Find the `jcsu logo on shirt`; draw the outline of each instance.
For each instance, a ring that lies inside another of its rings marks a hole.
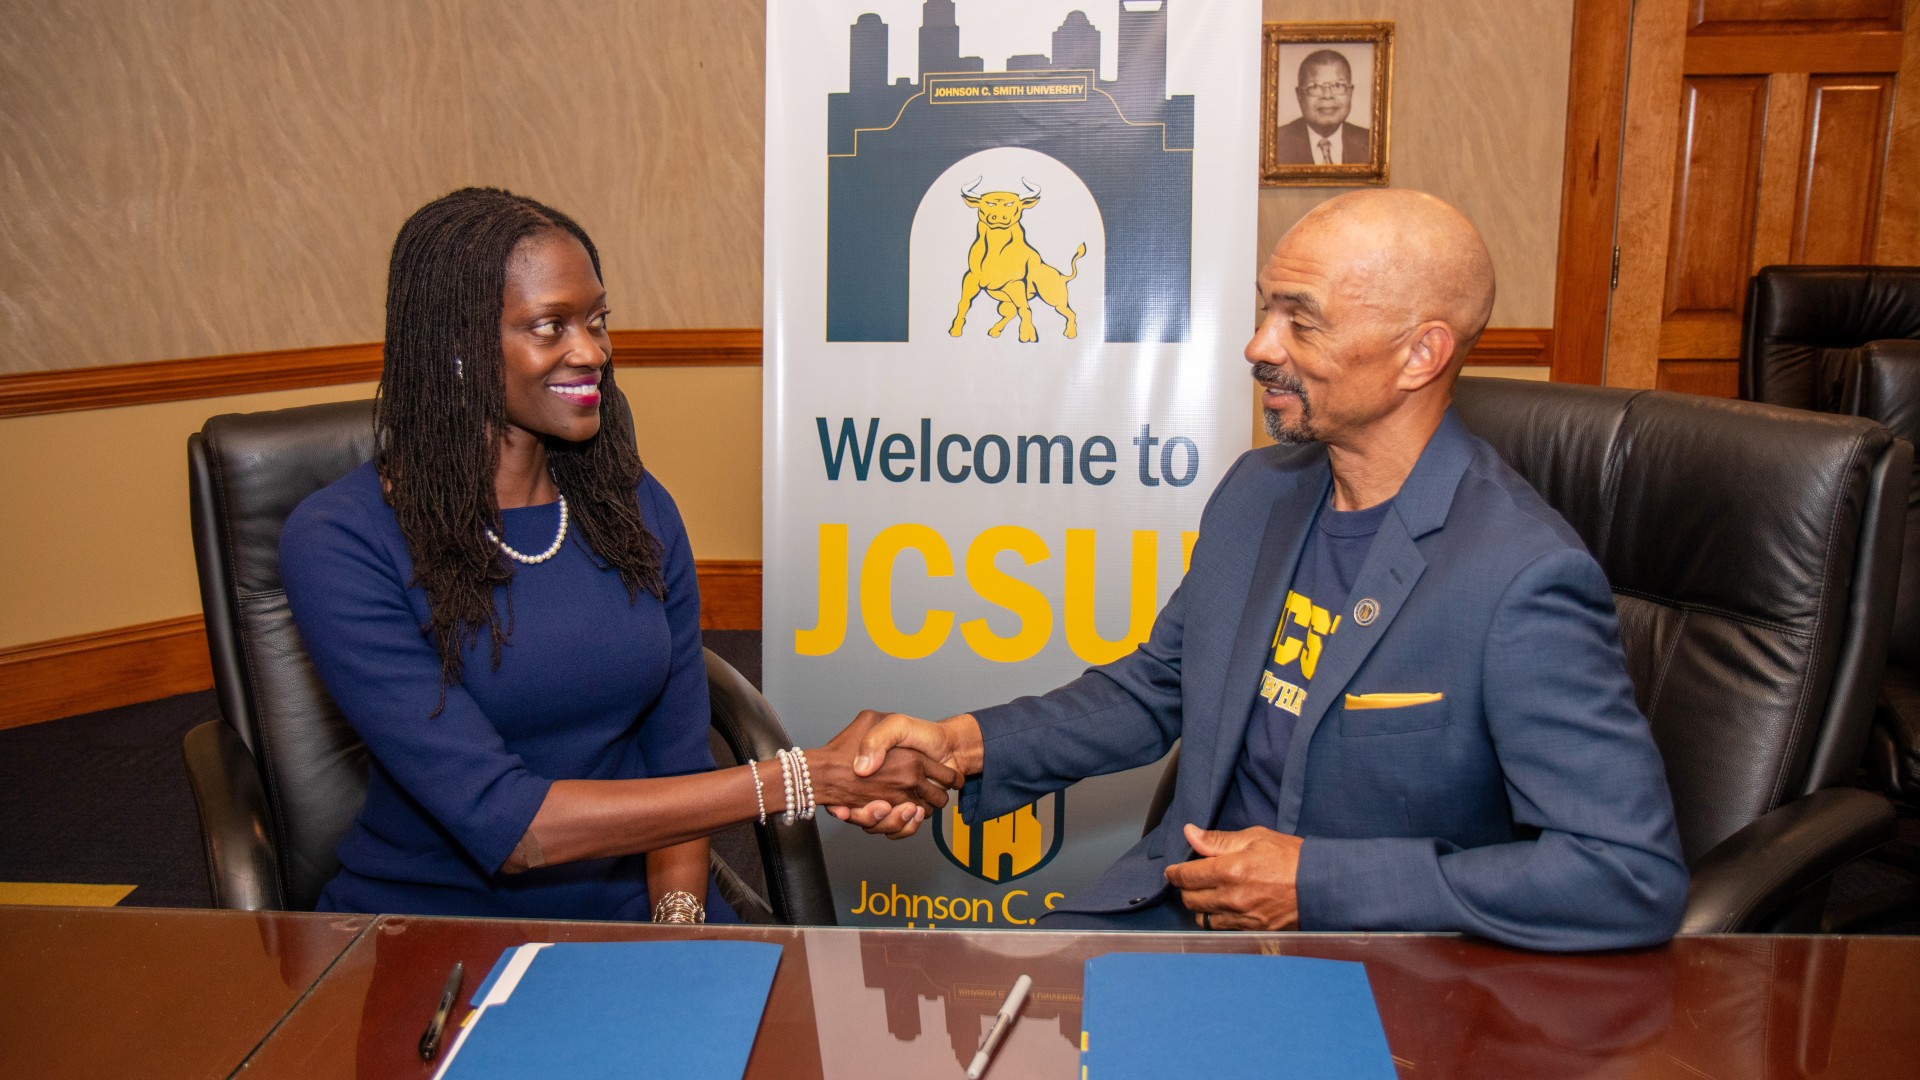
[[[1300,593],[1290,590],[1274,635],[1272,659],[1273,665],[1283,669],[1297,664],[1301,680],[1312,680],[1326,638],[1336,632],[1341,620]],[[1297,717],[1306,701],[1307,689],[1279,677],[1271,671],[1262,671],[1260,697]]]

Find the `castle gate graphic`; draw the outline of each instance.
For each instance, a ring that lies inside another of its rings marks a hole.
[[[913,216],[928,186],[957,160],[1000,146],[1028,148],[1054,157],[1084,181],[1106,223],[1105,341],[1111,342],[1186,342],[1190,330],[1194,119],[1193,96],[1165,94],[1168,1],[1149,11],[1120,7],[1117,79],[1098,78],[1099,30],[1079,11],[1071,12],[1052,36],[1052,55],[1011,56],[1006,72],[984,72],[979,57],[960,57],[952,0],[924,3],[919,42],[919,78],[887,82],[887,26],[876,14],[863,14],[852,26],[848,92],[828,94],[828,160],[827,341],[908,341],[909,241]]]

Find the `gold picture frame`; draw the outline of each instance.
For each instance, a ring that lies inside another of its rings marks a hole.
[[[1340,186],[1384,186],[1388,181],[1390,138],[1390,97],[1394,25],[1392,21],[1331,23],[1267,23],[1263,25],[1262,75],[1261,187]],[[1368,119],[1365,128],[1353,122],[1355,114]],[[1318,125],[1306,112],[1311,107],[1320,115]],[[1342,79],[1339,69],[1344,63],[1347,75]]]

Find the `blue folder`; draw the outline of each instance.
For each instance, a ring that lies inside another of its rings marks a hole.
[[[1212,1080],[1311,1078],[1318,1080],[1395,1080],[1396,1073],[1363,964],[1297,957],[1232,954],[1113,954],[1092,957],[1085,966],[1081,1065],[1083,1080],[1158,1080],[1178,1076],[1206,1077]]]
[[[472,997],[476,1010],[460,1033],[440,1074],[441,1080],[477,1080],[547,1076],[591,1079],[641,1076],[688,1078],[692,1080],[739,1080],[745,1070],[782,949],[778,944],[708,939],[704,941],[586,942],[529,945],[507,950]]]

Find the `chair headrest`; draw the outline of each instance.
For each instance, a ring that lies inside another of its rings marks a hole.
[[[1580,533],[1616,588],[1771,623],[1809,626],[1822,610],[1822,592],[1851,562],[1864,508],[1858,504],[1874,463],[1890,443],[1888,432],[1862,419],[1674,393],[1466,377],[1458,386],[1457,405],[1468,427],[1492,445]]]
[[[305,498],[373,457],[372,401],[362,400],[255,413],[218,415],[208,420],[202,430],[228,530],[223,542],[230,555],[235,588],[243,596],[280,589],[278,538],[289,514]]]
[[[1887,339],[1868,343],[1849,351],[1847,367],[1848,378],[1837,411],[1878,421],[1888,427],[1895,435],[1920,445],[1920,339]]]
[[[1767,266],[1750,280],[1743,340],[1741,397],[1775,404],[1832,411],[1831,396],[1839,385],[1839,373],[1832,370],[1837,354],[1877,339],[1920,338],[1920,267],[1880,266]]]

